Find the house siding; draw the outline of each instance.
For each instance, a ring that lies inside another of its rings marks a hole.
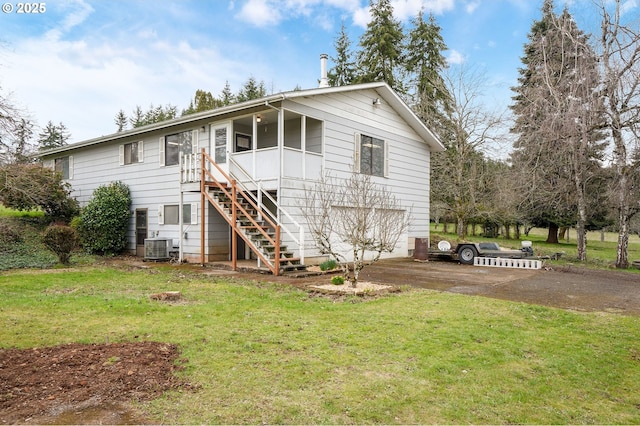
[[[135,218],[133,213],[137,209],[148,208],[148,236],[171,238],[177,240],[179,236],[179,225],[159,225],[158,216],[158,209],[160,205],[180,204],[179,166],[160,166],[159,157],[159,138],[165,135],[187,130],[192,128],[179,128],[161,132],[150,133],[144,137],[139,136],[71,151],[69,154],[74,156],[74,171],[73,178],[67,181],[72,185],[72,196],[78,200],[81,206],[85,206],[92,197],[96,188],[118,180],[129,187],[132,199],[131,214],[127,234],[129,243],[126,250],[135,252]],[[144,146],[144,162],[125,165],[119,165],[119,150],[120,145],[143,140]],[[199,252],[199,231],[193,234],[194,238],[189,238],[189,248]],[[199,194],[185,193],[184,203],[200,203]],[[198,146],[208,146],[208,134],[200,134]],[[194,225],[188,225],[193,229]]]
[[[354,164],[354,134],[363,134],[385,140],[389,147],[388,156],[389,172],[388,177],[373,176],[373,182],[384,186],[400,200],[403,208],[412,213],[413,221],[407,236],[402,240],[393,256],[408,256],[414,238],[429,238],[429,171],[430,153],[429,146],[395,109],[383,101],[381,105],[373,106],[373,99],[382,97],[375,89],[343,91],[278,100],[282,109],[322,121],[322,139],[317,132],[310,136],[315,147],[322,140],[322,156],[297,149],[289,152],[276,149],[271,154],[273,161],[258,160],[253,156],[250,169],[267,179],[263,183],[268,189],[278,189],[278,201],[298,223],[304,223],[300,208],[304,201],[304,188],[320,178],[320,165],[334,177],[345,178],[352,172]],[[113,135],[113,139],[74,149],[71,145],[64,153],[45,155],[44,161],[68,155],[74,156],[73,179],[69,179],[74,195],[83,207],[91,198],[95,188],[119,180],[130,187],[132,197],[131,216],[128,232],[129,252],[135,252],[135,209],[148,209],[148,237],[172,238],[176,245],[180,237],[179,225],[159,225],[158,209],[160,205],[180,204],[180,166],[160,166],[160,137],[183,131],[197,131],[198,149],[203,148],[210,152],[210,125],[229,123],[234,117],[246,116],[248,112],[243,110],[216,117],[203,117],[188,123],[128,136]],[[200,258],[200,224],[204,220],[206,237],[205,259],[209,261],[230,259],[229,226],[212,205],[207,204],[202,218],[199,192],[184,192],[183,203],[196,203],[199,223],[184,225],[183,253],[188,260],[197,262]],[[120,145],[140,141],[144,144],[143,163],[120,165]],[[305,229],[305,257],[312,258],[320,255],[310,239],[309,231]],[[297,238],[299,230],[287,218],[280,218]],[[283,243],[291,248],[298,249],[292,238],[283,232]],[[242,129],[237,123],[230,128],[232,143],[234,132],[243,130],[250,135],[251,128]],[[263,106],[249,112],[259,112],[270,109]],[[305,156],[314,160],[302,166]],[[291,130],[300,132],[300,126],[296,124]],[[280,158],[286,159],[287,163],[279,166]],[[304,173],[305,179],[292,177]]]
[[[388,105],[373,106],[373,99],[379,97],[375,91],[371,91],[307,98],[285,103],[286,108],[324,121],[324,169],[335,177],[347,177],[354,168],[355,133],[364,134],[385,140],[389,145],[389,177],[372,177],[373,182],[384,186],[397,197],[403,207],[412,214],[412,223],[406,238],[401,241],[395,252],[391,256],[406,256],[413,247],[414,238],[429,238],[429,199],[430,151],[417,133],[408,127],[402,118]],[[299,208],[304,202],[304,187],[311,183],[296,179],[282,179],[279,203],[292,214],[297,222],[305,223]],[[307,257],[319,256],[318,251],[309,239],[307,230],[305,252]]]

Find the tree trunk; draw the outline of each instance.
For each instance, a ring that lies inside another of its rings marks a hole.
[[[628,249],[630,226],[630,216],[626,209],[620,209],[618,222],[619,226],[619,230],[617,247],[616,264],[616,268],[623,269],[627,269],[629,266],[628,253]]]
[[[554,244],[558,244],[558,227],[556,224],[550,223],[549,225],[548,232],[548,236],[547,238],[546,243]]]
[[[457,235],[459,239],[464,240],[466,236],[466,228],[463,217],[459,216],[458,215],[457,222]]]
[[[586,199],[583,188],[583,182],[580,182],[578,177],[575,177],[576,181],[578,204],[578,221],[576,226],[577,240],[577,259],[583,262],[587,260],[587,243],[586,234],[587,212]]]
[[[564,240],[566,236],[567,231],[567,227],[563,227],[565,226],[561,227],[560,227],[558,235],[558,240]]]

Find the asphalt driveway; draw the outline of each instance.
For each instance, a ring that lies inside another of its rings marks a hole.
[[[640,316],[640,274],[627,272],[592,270],[575,267],[564,267],[560,269],[523,270],[519,269],[480,267],[461,265],[455,262],[441,262],[437,261],[419,262],[409,259],[388,259],[369,266],[362,271],[360,279],[383,283],[390,283],[464,294],[475,295],[581,311],[603,311]]]

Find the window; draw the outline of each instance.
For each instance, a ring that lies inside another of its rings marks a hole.
[[[134,142],[122,145],[120,145],[119,150],[119,165],[125,165],[143,162],[143,155],[144,151],[143,146],[143,140],[138,142]]]
[[[180,154],[188,154],[195,153],[197,149],[197,130],[192,131],[187,131],[165,136],[160,138],[160,164],[164,166],[179,165],[180,158]]]
[[[55,171],[61,173],[63,179],[73,179],[73,156],[68,156],[66,157],[56,158],[55,160],[54,167]]]
[[[183,223],[186,224],[196,224],[197,222],[197,207],[194,202],[194,204],[183,204]],[[194,215],[195,215],[196,220],[193,219]]]
[[[356,151],[356,168],[358,172],[371,175],[384,177],[388,176],[388,150],[387,145],[384,140],[365,135],[358,134],[355,141]]]
[[[160,205],[158,210],[159,224],[162,225],[178,225],[180,220],[179,215],[179,205],[175,204],[176,205]],[[190,224],[197,224],[198,211],[197,207],[197,203],[187,203],[183,205],[183,224],[187,225]]]

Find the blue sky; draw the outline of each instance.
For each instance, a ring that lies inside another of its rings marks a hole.
[[[235,93],[250,76],[264,81],[269,92],[316,87],[320,72],[319,54],[335,55],[334,43],[343,20],[347,26],[352,42],[356,44],[369,19],[368,0],[51,0],[45,2],[45,13],[35,14],[0,13],[0,90],[28,112],[43,127],[48,120],[64,123],[72,133],[72,143],[115,132],[114,117],[121,108],[128,114],[138,105],[146,108],[151,104],[176,105],[181,109],[187,106],[196,89],[207,90],[218,96],[227,80]],[[505,108],[509,101],[509,88],[515,84],[523,46],[533,21],[539,18],[542,0],[391,0],[396,16],[406,26],[421,8],[435,15],[449,50],[446,55],[453,64],[461,63],[481,69],[488,80],[487,98],[493,107]],[[592,0],[555,0],[558,8],[568,5],[582,29],[597,31],[598,18],[593,11]],[[638,15],[637,0],[628,0],[626,9]],[[15,8],[18,2],[8,2]]]

